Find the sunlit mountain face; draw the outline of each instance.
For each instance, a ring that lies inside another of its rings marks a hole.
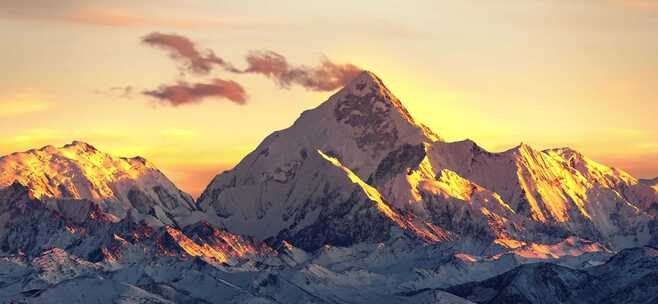
[[[287,128],[270,134],[232,169],[217,173],[197,200],[180,189],[150,161],[141,157],[125,158],[102,152],[90,144],[78,141],[60,147],[50,146],[9,154],[0,158],[0,300],[10,303],[519,303],[655,303],[658,299],[658,190],[656,180],[638,179],[626,172],[595,161],[572,148],[535,149],[526,143],[503,152],[491,153],[471,140],[451,142],[419,121],[373,72],[361,71],[352,75],[342,88],[317,107],[305,111]],[[197,64],[217,62],[219,58],[203,56]]]
[[[613,304],[658,303],[658,38],[658,0],[417,0],[407,5],[401,1],[107,0],[0,0],[0,304],[148,304],[164,303],[291,304],[467,304]]]
[[[60,147],[77,140],[89,143],[101,151],[118,156],[133,157],[139,155],[150,161],[181,189],[198,199],[216,173],[231,169],[269,133],[286,128],[305,110],[315,107],[364,69],[378,73],[417,122],[423,123],[449,142],[471,139],[487,151],[503,152],[523,142],[538,150],[567,146],[605,165],[618,168],[637,178],[652,179],[658,176],[658,43],[657,0],[537,0],[533,1],[511,0],[418,0],[411,6],[388,0],[378,3],[342,0],[318,2],[288,0],[283,3],[227,0],[163,1],[95,0],[37,1],[5,0],[0,1],[0,54],[0,156],[50,145]]]

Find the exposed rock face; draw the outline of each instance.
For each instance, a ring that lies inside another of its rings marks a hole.
[[[371,152],[376,156],[381,152],[397,146],[409,139],[401,139],[400,136],[405,136],[407,132],[420,133],[413,128],[418,126],[416,122],[398,99],[391,93],[377,76],[368,72],[364,73],[346,88],[334,96],[335,100],[334,116],[338,122],[348,125],[355,131],[353,135],[358,148]],[[425,127],[420,126],[422,132],[419,137],[426,137],[424,141],[437,140],[438,136]]]

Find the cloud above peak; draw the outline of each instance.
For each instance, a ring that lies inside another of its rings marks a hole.
[[[219,56],[211,49],[201,49],[189,38],[178,34],[153,32],[141,38],[141,43],[166,51],[171,59],[178,63],[182,74],[207,75],[217,68],[222,71],[232,74],[259,74],[272,80],[281,88],[289,89],[293,85],[298,85],[312,91],[332,91],[344,86],[363,70],[352,64],[337,64],[324,57],[317,66],[292,65],[283,55],[270,50],[252,51],[245,56],[246,65],[245,69],[239,69]],[[173,85],[164,85],[157,89],[143,92],[144,94],[170,103],[175,106],[192,103],[196,103],[207,97],[224,97],[239,104],[246,104],[247,94],[243,87],[237,82],[230,80],[214,79],[212,83],[205,83],[191,84],[181,81]]]
[[[246,57],[248,66],[242,73],[251,73],[260,74],[274,80],[280,87],[289,88],[292,84],[296,84],[313,91],[331,91],[339,88],[345,85],[352,79],[358,75],[362,69],[352,64],[336,64],[325,58],[321,61],[320,65],[314,67],[300,66],[292,66],[284,56],[272,51],[252,51]]]
[[[175,107],[183,105],[194,104],[199,103],[207,98],[220,98],[229,100],[236,104],[241,105],[246,104],[247,98],[247,94],[244,88],[238,83],[231,80],[214,79],[207,83],[195,83],[191,84],[184,81],[180,81],[172,85],[163,85],[156,89],[144,91],[143,94],[154,98],[158,101]]]
[[[148,45],[156,47],[167,51],[172,59],[183,64],[183,69],[196,74],[207,74],[212,70],[215,65],[220,66],[228,70],[233,70],[232,66],[221,58],[220,58],[211,50],[199,50],[193,42],[187,37],[175,34],[166,34],[158,32],[154,32],[142,37],[142,42]]]

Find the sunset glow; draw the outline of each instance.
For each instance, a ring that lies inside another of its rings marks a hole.
[[[0,303],[219,303],[360,304],[655,303],[658,299],[658,0],[364,0],[360,1],[240,0],[0,0]]]
[[[0,34],[3,38],[0,84],[0,155],[48,145],[61,146],[78,139],[92,144],[98,149],[119,156],[142,156],[157,166],[181,188],[196,197],[217,173],[231,168],[271,132],[288,127],[302,111],[315,107],[329,97],[343,78],[354,73],[350,65],[375,72],[418,120],[449,141],[471,138],[490,151],[502,151],[524,142],[537,149],[569,146],[597,161],[623,169],[641,179],[658,177],[658,2],[652,0],[548,1],[420,1],[411,6],[395,1],[342,1],[310,4],[298,1],[269,2],[217,1],[168,2],[154,1],[94,1],[7,1],[0,3]],[[142,42],[151,33],[175,34],[189,39],[199,51],[197,59],[220,58],[233,66],[212,64],[200,74],[188,69],[179,54]],[[255,58],[257,51],[272,51],[282,57]],[[318,82],[319,76],[331,76],[332,82]],[[551,210],[557,218],[565,215],[563,210]]]

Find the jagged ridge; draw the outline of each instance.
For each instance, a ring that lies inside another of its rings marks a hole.
[[[130,213],[139,219],[146,218],[156,225],[174,224],[177,217],[184,216],[197,209],[191,196],[178,189],[165,175],[142,157],[129,158],[115,157],[100,151],[85,142],[74,141],[73,143],[57,148],[50,146],[12,154],[0,158],[0,188],[8,186],[17,181],[27,187],[33,197],[44,201],[65,199],[88,200],[97,203],[103,211],[122,219]]]

